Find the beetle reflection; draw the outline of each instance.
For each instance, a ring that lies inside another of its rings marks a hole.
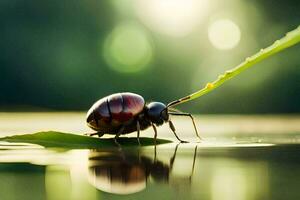
[[[89,154],[89,182],[98,189],[105,192],[117,194],[132,194],[141,191],[146,188],[147,184],[150,179],[156,182],[167,183],[169,182],[169,178],[172,170],[178,148],[179,143],[175,148],[174,152],[170,159],[169,163],[167,164],[157,159],[156,154],[156,147],[154,150],[154,158],[148,155],[143,155],[138,149],[132,150],[121,150],[119,149],[103,151],[92,150]],[[196,145],[194,152],[191,174],[184,178],[191,184],[191,179],[194,169],[197,149]]]

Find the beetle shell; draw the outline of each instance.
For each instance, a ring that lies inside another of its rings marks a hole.
[[[131,93],[118,93],[107,96],[97,101],[90,109],[87,114],[87,120],[92,116],[95,120],[88,122],[89,127],[97,131],[102,131],[115,132],[114,130],[122,125],[129,124],[136,119],[137,116],[143,111],[145,104],[143,97],[137,94]]]

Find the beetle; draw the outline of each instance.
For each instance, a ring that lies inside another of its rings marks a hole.
[[[151,102],[146,105],[144,98],[138,94],[127,92],[122,93],[116,93],[102,98],[93,104],[87,113],[86,120],[88,126],[98,132],[89,134],[89,136],[97,135],[101,137],[105,134],[110,134],[115,135],[114,141],[118,144],[117,140],[120,135],[131,133],[137,131],[137,140],[140,145],[140,131],[152,127],[154,131],[154,140],[156,144],[157,132],[156,126],[159,126],[165,123],[169,123],[169,126],[177,139],[181,142],[186,142],[188,141],[181,140],[176,133],[175,128],[169,116],[170,115],[187,116],[191,118],[197,138],[201,139],[198,132],[193,116],[189,113],[185,113],[169,108],[181,100],[177,100],[166,105],[160,102]]]

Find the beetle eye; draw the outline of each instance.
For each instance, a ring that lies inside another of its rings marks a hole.
[[[161,117],[165,120],[163,121],[168,121],[169,117],[167,108],[163,110],[162,111],[160,115],[161,115]]]

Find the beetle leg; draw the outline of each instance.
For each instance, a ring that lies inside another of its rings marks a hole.
[[[95,132],[97,133],[86,133],[83,135],[90,136],[98,135],[98,137],[102,137],[105,133]]]
[[[105,133],[103,133],[97,132],[97,134],[99,138],[103,136]]]
[[[137,127],[137,139],[139,146],[141,146],[140,139],[140,124],[138,120],[136,125]]]
[[[119,137],[123,132],[125,128],[125,126],[122,126],[119,130],[114,138],[114,142],[120,147],[120,145],[117,141],[117,140]]]
[[[184,113],[176,111],[174,112],[169,112],[168,114],[172,115],[183,116],[187,116],[191,118],[195,131],[197,137],[201,140],[202,140],[202,139],[199,134],[197,129],[196,124],[193,117],[190,113]]]
[[[92,136],[97,135],[97,133],[84,133],[85,136]]]
[[[174,126],[171,120],[169,120],[169,126],[170,128],[173,132],[176,138],[182,143],[187,143],[187,141],[182,140],[177,136],[175,127]]]
[[[154,141],[156,147],[157,134],[157,130],[154,124],[152,123],[150,124],[152,125],[154,132]]]

